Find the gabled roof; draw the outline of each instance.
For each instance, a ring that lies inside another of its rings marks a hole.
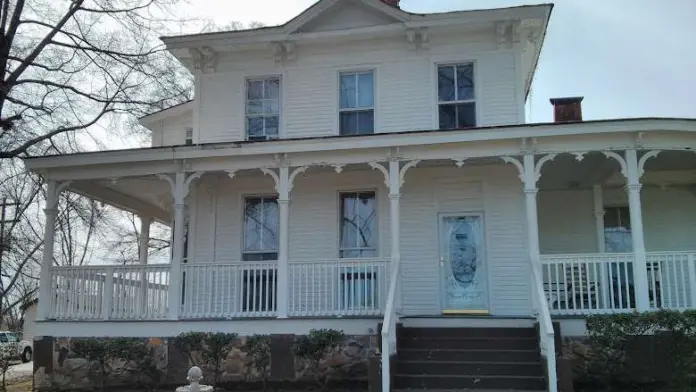
[[[288,35],[296,32],[302,27],[310,23],[328,12],[332,9],[349,1],[360,4],[372,9],[377,13],[381,14],[391,19],[396,23],[410,21],[410,14],[400,9],[388,5],[379,0],[321,0],[285,24],[283,25],[283,29]]]
[[[189,100],[179,104],[160,110],[138,118],[140,124],[144,126],[149,128],[154,122],[167,118],[184,114],[193,111],[193,100]]]
[[[294,18],[282,25],[239,30],[203,33],[160,37],[170,50],[178,48],[189,48],[205,46],[223,40],[236,44],[243,44],[281,41],[296,39],[298,35],[298,29],[319,18],[334,7],[350,2],[364,6],[386,17],[392,18],[395,22],[392,26],[400,26],[404,28],[417,28],[450,23],[465,24],[477,21],[512,20],[514,18],[543,18],[547,24],[554,4],[548,3],[498,8],[452,11],[421,14],[413,13],[384,4],[381,0],[320,0]]]

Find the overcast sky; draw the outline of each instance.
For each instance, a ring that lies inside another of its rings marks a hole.
[[[552,16],[528,107],[528,122],[550,121],[552,114],[548,98],[581,95],[585,97],[583,110],[586,119],[659,116],[696,117],[696,0],[557,0]],[[190,0],[192,4],[186,14],[211,18],[221,25],[234,20],[246,23],[257,20],[269,26],[284,23],[317,1],[315,0]],[[544,1],[514,0],[402,0],[402,9],[421,13],[455,10],[490,8],[542,3]]]

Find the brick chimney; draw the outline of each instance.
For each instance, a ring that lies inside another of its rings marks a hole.
[[[582,107],[581,103],[584,97],[568,97],[564,98],[553,98],[549,100],[554,107],[554,122],[575,122],[582,121]]]
[[[400,0],[380,0],[384,3],[391,6],[398,8],[400,8]]]

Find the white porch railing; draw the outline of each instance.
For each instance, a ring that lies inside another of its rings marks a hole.
[[[555,333],[549,309],[549,304],[543,287],[542,280],[537,267],[532,265],[531,273],[533,292],[533,301],[536,312],[537,321],[539,326],[539,342],[541,354],[546,357],[546,361],[549,392],[554,392],[558,391],[557,376],[555,337]]]
[[[383,311],[389,282],[389,259],[377,258],[364,259],[340,259],[320,261],[291,261],[289,265],[289,316],[352,316],[381,315]]]
[[[51,296],[49,318],[59,320],[134,319],[164,319],[167,315],[167,305],[170,274],[170,265],[154,265],[128,265],[122,266],[106,265],[102,266],[54,267],[50,268]]]
[[[666,309],[683,310],[696,308],[696,252],[692,251],[685,252],[648,252],[646,258],[648,270],[648,279],[650,302],[651,309]]]
[[[392,267],[388,294],[385,306],[384,317],[381,332],[381,379],[382,391],[391,391],[391,356],[397,352],[396,322],[397,322],[396,307],[396,296],[397,292],[400,263],[396,263]]]
[[[601,314],[634,311],[635,307],[634,260],[633,253],[606,253],[596,254],[542,255],[541,260],[544,291],[552,314],[567,315]],[[673,309],[682,310],[696,307],[696,252],[648,252],[646,257],[648,281],[647,288],[651,309]]]
[[[217,318],[262,317],[272,317],[276,315],[278,295],[277,290],[277,261],[266,261],[264,262],[240,262],[225,264],[183,264],[182,269],[183,291],[180,317],[186,319]]]

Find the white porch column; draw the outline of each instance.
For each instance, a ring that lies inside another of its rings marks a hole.
[[[290,175],[288,167],[281,167],[279,170],[278,193],[279,219],[279,232],[277,278],[277,317],[283,319],[288,317],[289,279],[289,215],[290,193]]]
[[[281,166],[277,172],[267,168],[260,168],[263,173],[272,177],[275,183],[275,188],[278,194],[279,218],[279,223],[277,273],[277,308],[276,310],[277,318],[288,318],[288,302],[290,294],[289,279],[289,216],[290,194],[292,190],[294,181],[297,175],[306,172],[307,166],[299,167],[291,171],[289,166]]]
[[[51,293],[52,287],[50,273],[52,265],[54,252],[55,226],[57,212],[58,194],[59,196],[58,184],[53,180],[49,180],[47,183],[45,217],[45,228],[43,250],[43,255],[40,273],[38,312],[38,320],[44,320],[48,319],[51,306]]]
[[[631,230],[633,246],[634,260],[633,270],[634,274],[634,288],[636,308],[637,311],[645,311],[649,310],[649,292],[646,257],[646,252],[644,240],[641,199],[640,192],[642,186],[640,182],[643,160],[639,163],[636,149],[626,150],[626,171],[627,187],[631,224]]]
[[[174,219],[172,241],[172,257],[170,265],[170,277],[168,305],[169,319],[176,320],[179,316],[179,310],[182,298],[182,267],[184,252],[186,213],[186,198],[189,192],[191,182],[203,175],[202,171],[187,176],[185,172],[178,172],[173,177],[169,175],[160,175],[159,177],[167,181],[171,185],[174,202]]]
[[[606,247],[604,233],[604,218],[605,210],[604,212],[603,190],[601,184],[595,184],[593,187],[593,205],[595,221],[596,232],[597,248],[598,253],[606,253]]]
[[[538,179],[534,154],[528,154],[523,156],[523,174],[526,214],[527,224],[528,254],[532,268],[540,268],[540,252],[539,237],[538,220],[537,197],[538,192],[537,183]]]
[[[141,264],[147,264],[148,260],[149,246],[150,233],[150,229],[152,221],[152,217],[140,216],[141,225],[139,243],[139,260]]]
[[[174,217],[172,251],[172,257],[170,269],[169,306],[169,318],[174,320],[178,318],[182,292],[182,268],[184,249],[185,221],[185,193],[184,191],[185,173],[176,173],[175,178],[174,203]]]
[[[400,265],[401,256],[400,251],[400,195],[401,181],[400,164],[398,160],[389,161],[389,189],[390,211],[390,237],[391,241],[390,260],[391,268],[398,268],[395,266]],[[401,283],[397,275],[396,290],[397,295],[395,300],[397,309],[401,307]]]

